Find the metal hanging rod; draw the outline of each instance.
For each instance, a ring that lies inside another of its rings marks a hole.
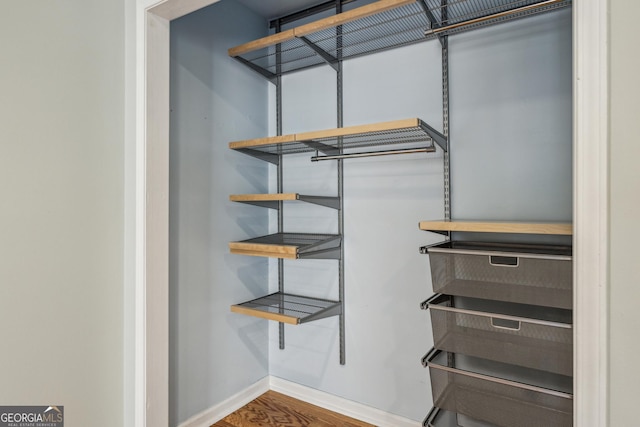
[[[369,152],[355,153],[344,154],[336,155],[312,156],[311,159],[312,162],[324,160],[334,160],[352,158],[368,157],[390,155],[420,153],[424,152],[427,153],[436,151],[435,147],[425,147],[423,148],[402,149],[396,150],[389,150]]]
[[[562,2],[565,0],[548,0],[542,2],[513,9],[481,17],[468,20],[461,22],[427,30],[424,32],[425,36],[434,35],[457,28],[479,23],[520,13],[529,11]]]

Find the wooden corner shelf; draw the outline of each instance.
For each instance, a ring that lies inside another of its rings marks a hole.
[[[321,234],[295,233],[277,233],[269,235],[242,241],[229,243],[230,252],[234,254],[291,259],[307,258],[322,259],[340,259],[341,235]]]
[[[418,227],[422,230],[436,232],[478,232],[501,233],[536,234],[551,235],[573,235],[573,227],[571,223],[543,222],[492,221],[465,221],[443,220],[436,220],[434,221],[421,221]]]
[[[239,304],[231,306],[231,311],[233,312],[289,324],[297,325],[324,318],[338,315],[342,313],[341,302],[282,293],[279,292]]]
[[[239,45],[228,50],[228,54],[271,80],[280,75],[325,64],[333,66],[340,60],[348,59],[429,40],[527,16],[557,9],[570,5],[572,0],[522,0],[516,1],[488,0],[480,2],[473,0],[459,0],[445,9],[439,0],[380,0],[376,2]]]
[[[445,136],[418,118],[407,119],[384,122],[293,134],[230,142],[229,148],[254,156],[277,164],[279,155],[313,152],[320,152],[328,156],[339,154],[344,150],[355,149],[374,146],[380,146],[397,144],[426,143],[428,147],[434,148],[434,143],[438,144],[445,151],[447,146]]]
[[[277,193],[273,194],[250,194],[232,195],[229,197],[230,201],[244,203],[274,209],[279,209],[279,202],[286,201],[300,201],[332,208],[335,209],[340,209],[340,198],[332,196],[317,196],[303,195],[296,193]]]

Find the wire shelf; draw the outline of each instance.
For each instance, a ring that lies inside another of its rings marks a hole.
[[[398,144],[411,144],[422,143],[430,152],[435,150],[434,142],[438,144],[441,148],[446,149],[446,137],[419,119],[415,118],[368,125],[363,125],[319,131],[233,142],[229,143],[230,148],[274,163],[278,162],[277,156],[282,155],[310,152],[320,152],[326,155],[342,154],[350,150],[368,147],[377,147]]]
[[[451,0],[443,7],[440,0],[382,0],[369,5],[292,29],[284,34],[277,34],[230,49],[228,53],[270,78],[327,63],[334,63],[341,59],[347,59],[413,44],[439,37],[458,33],[554,10],[572,5],[570,0]]]
[[[331,259],[340,259],[340,254],[341,236],[329,234],[289,233],[277,233],[269,235],[237,242],[233,242],[229,243],[231,253],[245,255],[269,257],[293,259],[304,258]]]
[[[231,311],[233,312],[295,325],[301,324],[320,319],[341,314],[341,303],[338,301],[327,300],[277,292],[254,300],[231,306]]]
[[[303,195],[296,193],[278,193],[274,194],[253,194],[231,195],[229,200],[236,202],[250,204],[257,206],[273,209],[278,209],[280,205],[280,202],[289,201],[300,201],[336,209],[340,209],[340,198],[336,196],[319,196]]]

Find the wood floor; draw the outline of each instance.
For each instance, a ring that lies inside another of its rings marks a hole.
[[[274,391],[268,391],[242,408],[214,424],[210,427],[374,427],[373,425],[350,418],[298,400]]]

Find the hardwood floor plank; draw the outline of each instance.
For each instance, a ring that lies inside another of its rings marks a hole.
[[[375,427],[370,424],[326,410],[317,406],[304,402],[274,391],[269,391],[210,427],[338,427]]]

